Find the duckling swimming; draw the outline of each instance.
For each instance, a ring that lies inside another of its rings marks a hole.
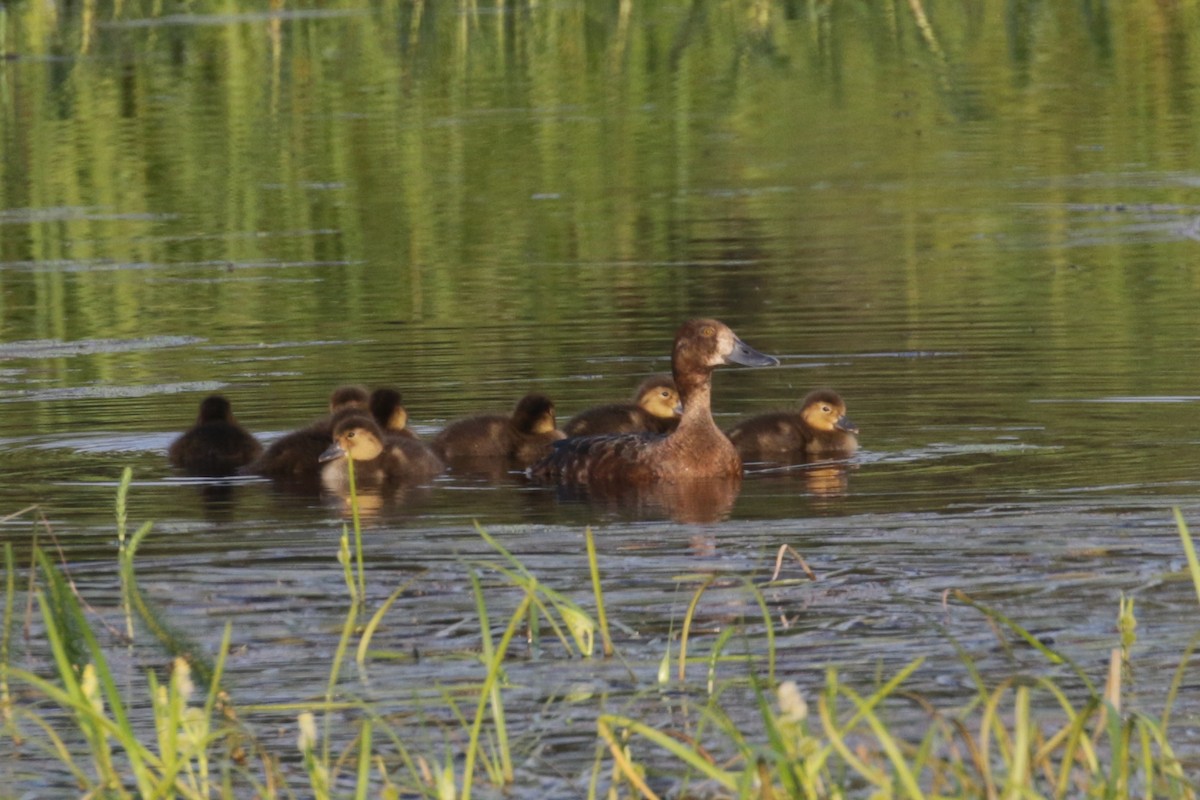
[[[779,360],[758,352],[741,341],[728,326],[714,319],[694,319],[681,326],[676,334],[672,357],[672,372],[683,406],[683,415],[675,431],[667,435],[631,434],[574,438],[557,445],[552,453],[532,468],[531,476],[540,481],[601,487],[627,484],[646,485],[696,479],[741,480],[742,461],[733,445],[716,425],[711,413],[711,376],[716,366],[732,363],[753,366],[776,365]]]
[[[681,409],[678,391],[670,375],[660,374],[647,378],[638,386],[632,403],[617,403],[597,406],[578,413],[564,426],[563,431],[569,437],[609,434],[646,432],[660,434],[670,433],[678,426]]]
[[[320,475],[319,457],[329,447],[336,416],[365,409],[369,399],[366,390],[359,386],[342,386],[334,390],[329,399],[329,413],[306,426],[283,436],[270,444],[257,459],[244,467],[242,471],[248,474],[256,474],[282,480],[315,481]]]
[[[170,463],[192,475],[208,477],[223,477],[232,475],[259,456],[262,448],[258,440],[235,420],[229,400],[221,395],[215,394],[207,397],[201,402],[196,423],[169,445],[168,456]]]
[[[846,406],[839,393],[826,389],[819,389],[809,393],[804,399],[799,412],[780,412],[764,414],[747,419],[730,430],[727,434],[744,460],[791,460],[808,456],[840,457],[853,455],[858,447],[857,434],[859,429],[846,416]]]
[[[521,399],[510,416],[498,415],[480,415],[455,421],[446,426],[433,440],[432,447],[439,457],[447,463],[493,460],[506,460],[511,468],[524,469],[546,455],[555,441],[565,438],[565,434],[556,428],[555,405],[543,394],[531,393]]]
[[[333,492],[344,494],[349,492],[349,475],[348,460],[353,459],[356,489],[364,489],[395,486],[403,482],[418,482],[430,480],[444,469],[443,463],[429,448],[419,441],[403,437],[395,437],[389,440],[374,419],[366,414],[356,413],[341,417],[336,423],[332,435],[332,444],[320,454],[321,480],[325,488]]]
[[[414,439],[419,438],[416,433],[407,427],[408,415],[407,411],[402,404],[402,397],[400,392],[391,388],[377,388],[370,393],[369,408],[372,416],[387,435],[393,435]]]

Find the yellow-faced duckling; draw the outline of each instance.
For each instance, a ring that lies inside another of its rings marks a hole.
[[[361,411],[366,408],[369,398],[366,390],[359,386],[342,386],[334,390],[330,397],[328,414],[314,421],[305,427],[289,433],[272,442],[257,459],[243,468],[243,472],[284,480],[315,481],[320,475],[319,457],[329,447],[336,417],[355,411]]]
[[[632,403],[617,403],[597,406],[578,413],[564,426],[563,431],[569,437],[644,432],[662,434],[670,433],[677,427],[682,409],[680,405],[679,393],[671,376],[666,374],[658,374],[645,379],[638,387]]]
[[[837,457],[853,455],[858,447],[857,434],[859,429],[846,416],[846,406],[839,394],[829,389],[819,389],[809,393],[804,399],[799,412],[778,412],[756,416],[742,422],[729,431],[729,436],[744,460],[789,460],[808,456]]]
[[[433,440],[432,445],[435,452],[447,463],[493,460],[506,460],[511,469],[524,469],[549,453],[554,442],[565,437],[562,431],[556,429],[555,404],[543,394],[531,393],[521,399],[510,416],[500,415],[480,415],[455,421],[446,426]]]
[[[372,488],[394,486],[404,482],[416,482],[427,481],[441,472],[445,466],[429,448],[419,441],[402,437],[387,438],[384,432],[371,416],[359,413],[343,416],[336,422],[332,435],[332,444],[320,454],[322,484],[330,491],[344,493],[349,492],[349,471],[347,461],[353,459],[356,488]]]
[[[232,475],[259,456],[262,448],[258,440],[234,419],[230,403],[224,396],[215,394],[207,397],[201,402],[196,423],[187,431],[173,441],[168,450],[170,464],[193,475],[208,477],[223,477]]]
[[[407,427],[408,415],[407,411],[402,404],[402,396],[400,392],[391,388],[377,388],[371,392],[369,403],[370,412],[385,434],[415,439],[419,437],[412,430]]]
[[[698,479],[741,479],[742,461],[732,444],[716,425],[711,414],[711,375],[716,366],[732,363],[753,366],[776,365],[778,360],[754,350],[740,340],[728,326],[713,319],[696,319],[683,324],[676,334],[672,357],[672,369],[683,407],[683,414],[677,429],[669,435],[633,434],[573,438],[559,444],[551,455],[532,468],[531,476],[541,481],[601,487],[633,484],[645,486],[665,482]]]

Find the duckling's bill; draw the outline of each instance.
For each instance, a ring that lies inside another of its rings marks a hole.
[[[319,463],[324,463],[348,456],[348,453],[339,443],[335,442],[319,455],[318,460]]]

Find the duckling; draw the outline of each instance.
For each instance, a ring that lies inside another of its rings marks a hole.
[[[229,400],[218,394],[207,396],[201,403],[196,423],[169,445],[168,457],[171,464],[193,475],[208,477],[223,477],[235,474],[238,470],[258,457],[262,449],[258,440],[235,420]]]
[[[343,416],[335,424],[332,436],[332,444],[320,454],[322,484],[330,491],[343,494],[349,492],[349,479],[348,458],[354,461],[355,484],[357,489],[394,486],[406,481],[418,482],[426,481],[443,471],[444,465],[429,448],[417,440],[399,437],[389,440],[374,419],[366,414],[356,413]]]
[[[678,426],[681,410],[678,391],[670,375],[660,374],[645,379],[637,388],[632,403],[617,403],[598,406],[581,412],[573,417],[562,429],[568,437],[624,433],[646,432],[662,434],[669,433]]]
[[[248,474],[257,474],[277,479],[305,481],[318,479],[320,472],[319,456],[328,448],[336,419],[340,415],[365,410],[369,399],[366,390],[359,386],[342,386],[334,390],[329,399],[329,413],[306,426],[283,436],[271,443],[258,458],[244,467],[242,471]]]
[[[565,434],[556,428],[555,405],[543,394],[531,393],[520,399],[511,416],[497,415],[480,415],[455,421],[446,426],[432,441],[433,449],[442,460],[450,464],[474,460],[505,460],[515,469],[524,469],[546,455],[555,441],[565,438]]]
[[[683,324],[677,332],[672,353],[672,372],[683,406],[683,415],[675,431],[666,435],[632,434],[571,438],[557,445],[552,453],[532,468],[529,474],[538,481],[604,487],[638,484],[645,486],[666,482],[696,479],[741,480],[742,462],[737,450],[716,425],[711,413],[711,378],[715,366],[732,363],[753,366],[777,365],[779,360],[755,350],[742,342],[728,326],[714,319],[693,319]]]
[[[419,438],[416,433],[407,427],[408,415],[407,411],[402,404],[402,397],[400,392],[391,388],[377,388],[371,392],[369,403],[371,414],[387,436],[397,436],[415,439]]]
[[[839,393],[826,389],[811,391],[804,399],[799,412],[780,412],[764,414],[747,419],[730,430],[727,434],[744,460],[786,460],[809,456],[839,457],[852,455],[858,448],[858,427],[846,417],[846,406]]]

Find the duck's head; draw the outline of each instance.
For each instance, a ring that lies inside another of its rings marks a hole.
[[[406,429],[408,413],[402,404],[402,397],[400,392],[391,388],[378,388],[371,392],[369,403],[371,415],[382,428],[389,431],[398,432]]]
[[[686,370],[709,370],[720,365],[733,363],[748,366],[774,366],[780,362],[775,357],[763,354],[747,345],[725,324],[713,319],[693,319],[683,324],[676,333],[673,360],[677,379],[679,366]]]
[[[365,414],[358,414],[344,418],[335,425],[332,444],[319,456],[319,461],[323,463],[341,458],[348,457],[356,461],[368,461],[377,457],[383,452],[383,434],[375,421]]]
[[[519,432],[531,434],[545,434],[553,432],[556,428],[556,420],[555,405],[547,396],[536,393],[531,393],[523,397],[518,403],[514,410],[512,417],[512,424]]]
[[[674,381],[670,375],[660,374],[649,377],[640,384],[635,395],[635,403],[653,416],[666,419],[676,417],[682,414],[682,407],[679,394]]]
[[[331,394],[329,400],[329,409],[331,413],[350,407],[367,408],[369,399],[369,395],[364,387],[356,385],[344,385],[336,388]]]
[[[220,421],[233,422],[233,416],[230,401],[218,393],[207,397],[201,402],[198,417],[198,423],[204,423]]]
[[[810,392],[802,403],[801,417],[810,428],[824,432],[840,431],[854,434],[858,434],[858,427],[846,417],[846,406],[839,393],[826,389],[821,389]]]

